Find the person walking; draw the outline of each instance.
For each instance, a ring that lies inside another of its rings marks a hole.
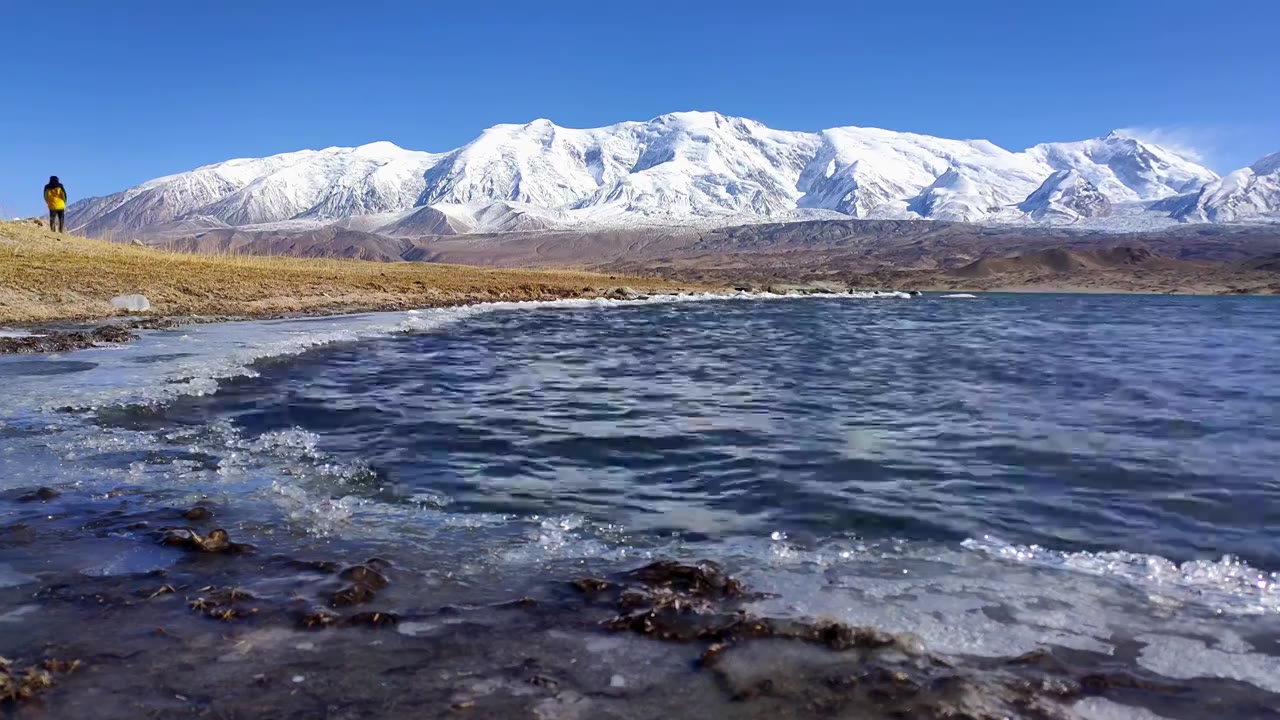
[[[44,198],[49,210],[49,229],[54,232],[56,223],[56,232],[62,233],[64,229],[67,198],[65,188],[56,176],[51,176],[49,182],[44,189]]]

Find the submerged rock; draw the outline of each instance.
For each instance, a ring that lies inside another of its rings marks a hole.
[[[194,552],[235,554],[252,553],[255,549],[253,545],[232,542],[225,530],[219,528],[212,531],[206,536],[202,536],[194,530],[189,528],[171,528],[164,531],[161,544],[177,546]]]
[[[663,560],[620,575],[616,581],[585,577],[571,583],[589,605],[611,607],[616,614],[602,623],[606,629],[634,633],[666,642],[707,643],[696,666],[713,674],[732,699],[742,702],[765,701],[803,709],[810,715],[877,719],[904,718],[966,718],[970,720],[1005,720],[1009,718],[1060,720],[1072,719],[1071,704],[1084,697],[1099,695],[1121,698],[1136,692],[1174,697],[1185,690],[1123,672],[1078,672],[1045,650],[1011,659],[953,659],[929,652],[919,636],[824,620],[756,617],[741,604],[757,597],[713,562],[682,563]]]
[[[368,602],[376,597],[375,591],[369,586],[360,583],[356,583],[334,593],[330,598],[330,605],[336,608],[347,607]]]
[[[17,498],[17,502],[29,503],[30,502],[47,502],[60,496],[60,492],[54,489],[47,487],[41,487],[32,492],[24,494]]]
[[[305,612],[298,619],[298,623],[303,627],[309,629],[320,629],[334,626],[340,622],[342,618],[336,613],[323,609],[318,609]]]
[[[394,626],[399,623],[399,617],[396,613],[382,612],[364,612],[354,614],[346,619],[346,625],[353,626],[384,627]]]
[[[289,559],[284,562],[287,567],[307,572],[311,572],[323,574],[331,574],[336,573],[340,570],[341,565],[334,561],[320,560]]]
[[[182,517],[189,521],[195,522],[207,520],[213,517],[213,513],[208,507],[202,506],[195,506],[181,513]]]
[[[659,561],[627,573],[626,577],[639,581],[651,588],[663,588],[702,597],[712,596],[737,597],[744,593],[744,588],[739,581],[727,575],[719,565],[710,561],[701,561],[695,564],[686,564],[670,561]]]
[[[188,606],[191,610],[199,612],[210,618],[228,622],[256,615],[259,610],[255,607],[245,607],[240,604],[257,599],[249,592],[236,588],[219,588],[210,586],[200,589],[201,595],[188,601]]]
[[[390,583],[383,574],[367,565],[358,565],[347,568],[339,574],[340,578],[375,590],[387,587]]]
[[[73,673],[81,667],[82,663],[78,660],[69,661],[57,659],[49,659],[39,664],[20,669],[15,668],[13,662],[0,656],[0,706],[32,700],[55,684],[55,675],[63,675]]]
[[[571,582],[571,585],[580,592],[585,594],[592,595],[608,591],[617,588],[615,584],[608,581],[597,578],[582,578]]]

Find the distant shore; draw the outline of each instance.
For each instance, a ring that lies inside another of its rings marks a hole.
[[[908,290],[955,293],[1009,292],[1236,295],[1280,295],[1280,273],[1265,265],[1244,269],[1218,264],[1174,262],[1148,255],[1135,265],[1099,262],[1100,254],[1050,250],[1031,256],[984,260],[958,270],[911,270],[868,272],[816,272],[814,267],[773,267],[765,257],[759,263],[727,262],[735,267],[700,267],[698,262],[647,265],[642,261],[607,266],[601,271],[499,268],[419,262],[378,262],[343,259],[188,253],[54,234],[27,222],[0,222],[0,326],[16,328],[145,317],[134,329],[187,323],[416,309],[485,302],[630,296],[636,294],[712,291],[813,283],[871,290]],[[112,298],[134,294],[145,296],[150,306],[144,314],[114,307]],[[71,337],[63,350],[92,340]],[[0,344],[19,346],[7,337]]]
[[[689,281],[764,286],[781,280],[836,283],[858,288],[956,293],[1014,292],[1031,293],[1229,295],[1280,295],[1280,256],[1261,256],[1233,262],[1195,261],[1164,257],[1144,247],[1119,245],[1094,249],[1051,247],[1021,254],[984,256],[962,265],[930,269],[887,269],[868,271],[841,268],[841,261],[832,260],[825,264],[807,261],[802,264],[793,257],[778,258],[778,265],[744,263],[744,255],[698,259],[682,264],[669,263],[656,270],[666,277]],[[619,263],[609,267],[622,273],[636,266],[631,263]]]

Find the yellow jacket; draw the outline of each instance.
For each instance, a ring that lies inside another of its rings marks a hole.
[[[47,205],[51,211],[61,211],[66,209],[66,196],[65,189],[61,186],[46,188],[44,192],[44,198]]]

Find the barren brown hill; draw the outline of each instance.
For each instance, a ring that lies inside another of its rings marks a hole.
[[[1241,262],[1240,267],[1244,270],[1250,270],[1280,273],[1280,254],[1255,258]]]
[[[410,241],[332,226],[318,229],[298,232],[258,232],[250,233],[232,229],[220,229],[203,232],[198,236],[190,236],[169,240],[156,246],[167,250],[186,253],[263,255],[286,257],[351,259],[381,262],[398,262],[413,247]]]
[[[672,278],[762,287],[781,281],[826,281],[867,289],[970,291],[1108,292],[1218,294],[1280,294],[1280,264],[1272,262],[1219,262],[1175,259],[1157,255],[1145,248],[1118,247],[1095,250],[1052,248],[1022,255],[982,258],[958,268],[928,269],[903,269],[884,267],[874,270],[859,270],[857,262],[846,266],[839,257],[830,257],[824,265],[809,254],[800,262],[784,255],[770,257],[772,263],[753,263],[743,256],[726,256],[704,265],[708,258],[676,260],[651,265],[649,270]],[[629,263],[613,267],[635,267]]]
[[[1151,232],[1119,234],[1051,227],[983,226],[922,220],[850,220],[757,224],[714,229],[647,227],[619,230],[573,230],[403,237],[394,238],[332,226],[305,231],[214,229],[155,241],[166,248],[197,252],[283,254],[311,257],[355,257],[388,261],[413,260],[507,267],[600,267],[636,271],[655,265],[688,266],[703,269],[728,266],[806,270],[831,269],[869,271],[888,269],[932,269],[960,267],[983,257],[1003,257],[1054,248],[1094,250],[1117,246],[1144,248],[1166,258],[1223,262],[1242,261],[1266,255],[1280,255],[1280,226],[1186,225]]]
[[[1211,263],[1171,259],[1157,255],[1148,248],[1122,246],[1095,250],[1075,250],[1063,248],[1053,248],[1033,253],[1008,257],[987,257],[946,273],[952,277],[973,279],[998,277],[1015,273],[1030,273],[1043,275],[1084,273],[1108,270],[1189,271],[1210,267]]]

